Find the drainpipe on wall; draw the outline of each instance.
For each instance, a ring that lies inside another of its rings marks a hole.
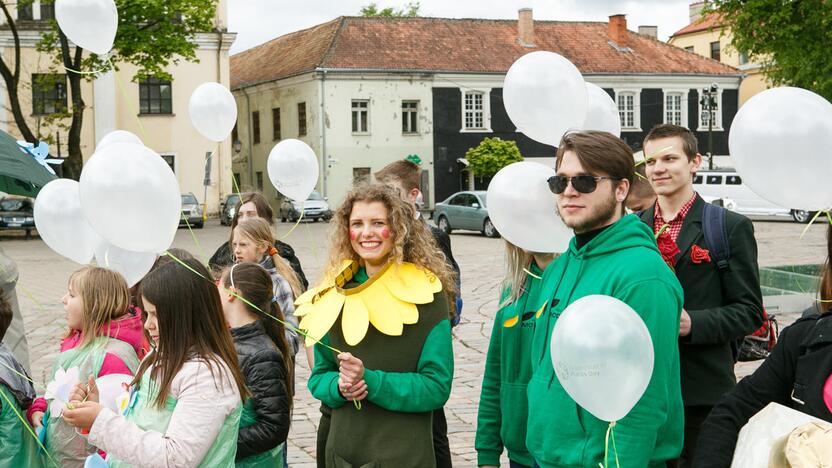
[[[253,139],[252,118],[252,114],[250,106],[250,99],[248,94],[247,89],[243,88],[243,93],[245,94],[247,106],[248,135],[249,153],[248,161],[249,169],[249,183],[253,188],[254,178],[254,170],[253,166],[254,162],[253,158],[254,154],[253,147]]]
[[[321,96],[320,101],[321,104],[320,115],[321,149],[321,164],[322,196],[327,198],[327,182],[328,158],[326,146],[325,97],[325,87],[326,69],[317,68],[320,74],[320,92]]]

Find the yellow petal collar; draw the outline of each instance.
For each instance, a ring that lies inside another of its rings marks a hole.
[[[306,345],[309,346],[329,332],[340,314],[345,341],[352,346],[358,344],[365,336],[370,324],[382,333],[392,336],[401,336],[405,324],[414,324],[418,322],[418,304],[426,304],[433,301],[434,294],[442,290],[441,282],[432,272],[408,262],[397,264],[391,262],[361,285],[354,288],[344,288],[359,269],[358,263],[347,259],[337,275],[297,298],[295,315],[302,317],[299,327],[307,332]]]

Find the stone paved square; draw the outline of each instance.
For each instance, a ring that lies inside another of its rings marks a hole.
[[[451,449],[456,466],[476,466],[474,439],[476,427],[476,415],[485,358],[503,272],[503,240],[490,239],[473,232],[455,232],[452,236],[453,250],[462,272],[462,290],[464,305],[461,324],[454,329],[455,372],[452,393],[446,408]],[[4,233],[0,237],[0,248],[17,262],[20,272],[18,295],[27,331],[34,379],[43,385],[58,349],[58,344],[65,330],[66,322],[60,299],[65,292],[68,276],[79,266],[54,253],[39,239],[25,240],[16,234]],[[822,263],[825,258],[825,224],[819,223],[810,227],[802,238],[803,225],[785,221],[757,221],[755,225],[761,267],[782,265]],[[296,374],[297,384],[292,425],[289,437],[289,465],[295,467],[314,467],[316,430],[319,417],[318,402],[312,398],[305,384],[309,374],[305,359],[300,357]],[[328,254],[328,223],[302,223],[284,240],[293,246],[311,284],[318,280]],[[209,220],[204,229],[194,231],[199,247],[186,229],[178,230],[174,246],[184,248],[206,260],[229,235],[229,227],[219,225],[218,220]],[[794,320],[797,311],[780,312],[781,327]],[[737,374],[741,376],[753,371],[758,363],[737,365]],[[278,235],[283,235],[291,228],[291,224],[278,223]]]

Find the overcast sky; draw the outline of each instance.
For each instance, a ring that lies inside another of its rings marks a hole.
[[[533,7],[535,20],[564,20],[607,21],[610,15],[623,13],[627,15],[628,29],[636,31],[639,25],[658,25],[659,38],[663,40],[689,23],[688,6],[691,0],[643,0],[639,1],[621,0],[421,0],[420,14],[424,16],[458,18],[516,19],[518,8]],[[362,6],[369,4],[370,0],[229,0],[229,30],[237,33],[237,38],[231,49],[232,53],[239,52],[285,34],[310,27],[333,19],[342,15],[357,15]],[[408,0],[376,0],[378,7],[402,7]]]

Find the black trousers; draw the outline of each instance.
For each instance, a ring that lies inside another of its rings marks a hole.
[[[678,468],[687,468],[692,466],[695,454],[695,450],[701,428],[704,422],[712,410],[713,406],[685,406],[684,411],[685,424],[684,431],[684,443],[682,453],[678,461]]]

